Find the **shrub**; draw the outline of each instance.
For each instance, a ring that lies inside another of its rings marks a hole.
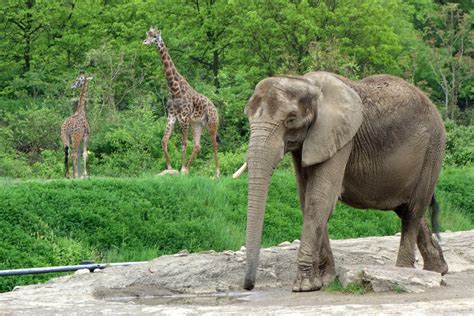
[[[5,119],[7,127],[2,128],[6,130],[2,133],[11,147],[15,148],[16,151],[26,154],[31,163],[37,162],[40,157],[41,152],[46,149],[53,150],[57,150],[60,146],[60,140],[59,135],[61,119],[55,111],[47,108],[35,108],[29,109],[22,109],[13,113],[5,113]]]
[[[445,157],[444,164],[447,165],[462,166],[472,164],[474,161],[474,125],[465,126],[456,124],[454,121],[448,120],[445,123],[447,133],[447,137]]]
[[[91,174],[98,174],[108,176],[136,176],[144,173],[155,172],[166,167],[163,152],[161,146],[161,140],[165,127],[166,123],[163,118],[156,120],[150,108],[140,108],[135,110],[125,111],[114,115],[112,120],[102,122],[100,126],[97,126],[89,147],[91,152],[90,157],[90,164]],[[168,150],[175,167],[179,160],[180,152],[176,146],[177,134],[175,132],[168,144]]]

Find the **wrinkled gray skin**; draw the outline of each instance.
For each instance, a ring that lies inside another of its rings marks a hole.
[[[247,263],[244,288],[250,290],[255,284],[269,181],[273,172],[285,153],[291,152],[294,162],[304,223],[297,260],[298,272],[293,288],[296,292],[317,290],[335,278],[334,260],[329,243],[327,223],[338,199],[353,207],[396,211],[402,222],[402,235],[396,265],[402,267],[414,267],[416,244],[424,258],[424,269],[446,273],[448,268],[438,244],[432,236],[425,217],[425,212],[431,201],[441,165],[445,144],[445,133],[442,121],[435,107],[418,89],[401,79],[385,75],[372,76],[360,81],[354,81],[326,72],[314,72],[301,76],[288,76],[267,78],[259,83],[245,108],[245,112],[249,119],[251,130],[248,155],[249,184],[246,246],[247,250]]]

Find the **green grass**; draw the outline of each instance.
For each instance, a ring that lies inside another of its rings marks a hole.
[[[332,293],[338,293],[353,294],[360,295],[365,294],[372,291],[372,289],[370,283],[359,281],[351,283],[350,283],[344,288],[338,278],[337,278],[329,284],[323,287],[321,291]]]
[[[217,180],[206,177],[191,176],[184,177],[102,178],[93,178],[89,180],[26,180],[0,179],[0,269],[7,269],[75,264],[85,259],[108,262],[148,260],[160,255],[174,253],[183,249],[193,252],[212,249],[219,251],[227,249],[239,249],[245,242],[246,209],[247,187],[245,177],[237,180],[226,178]],[[277,171],[272,180],[265,219],[263,246],[274,245],[286,240],[299,239],[302,221],[294,177],[290,171]],[[442,173],[437,192],[441,206],[441,227],[452,231],[474,229],[473,206],[474,167],[459,169],[448,168]],[[394,213],[369,210],[354,210],[342,204],[338,204],[329,223],[329,230],[331,239],[392,235],[399,231],[400,223]],[[9,290],[15,285],[47,280],[51,275],[0,278],[0,291]]]

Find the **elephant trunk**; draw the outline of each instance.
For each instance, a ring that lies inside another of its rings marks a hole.
[[[259,257],[263,226],[266,202],[267,201],[268,189],[273,170],[281,159],[283,150],[276,150],[264,143],[268,141],[268,133],[264,135],[256,132],[251,134],[247,161],[249,174],[248,183],[248,205],[247,220],[246,243],[246,271],[244,283],[244,289],[249,290],[254,288]]]

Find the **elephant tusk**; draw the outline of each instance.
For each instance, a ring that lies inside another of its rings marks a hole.
[[[243,165],[233,174],[233,179],[235,179],[239,177],[244,173],[247,168],[247,161],[245,161]]]

